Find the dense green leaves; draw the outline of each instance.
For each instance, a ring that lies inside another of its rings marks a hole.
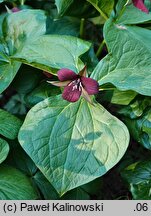
[[[16,115],[25,115],[27,111],[26,105],[24,99],[24,95],[20,94],[16,94],[12,96],[9,101],[5,104],[4,109],[10,113]]]
[[[104,18],[108,18],[109,17],[114,5],[114,0],[86,0],[89,2],[97,9]]]
[[[38,198],[36,191],[33,186],[30,180],[26,176],[16,169],[8,166],[4,167],[1,166],[0,169],[0,183],[1,181],[0,188],[0,200],[30,200]]]
[[[151,102],[150,97],[146,97],[142,99],[142,97],[138,97],[127,106],[126,106],[119,110],[119,113],[123,115],[124,116],[124,120],[129,129],[132,136],[135,140],[139,142],[146,148],[151,150]]]
[[[61,99],[61,97],[57,96],[45,100],[33,107],[28,114],[19,134],[19,140],[23,148],[59,193],[61,195],[71,189],[88,182],[104,174],[116,164],[124,154],[129,142],[129,134],[124,124],[110,114],[100,105],[96,103],[94,106],[89,104],[83,99],[75,103],[70,103]]]
[[[133,90],[141,94],[151,96],[151,48],[150,43],[151,31],[149,30],[138,27],[127,26],[115,24],[110,20],[106,23],[104,31],[105,31],[105,39],[108,47],[109,53],[104,59],[102,59],[96,67],[92,75],[92,77],[99,81],[100,85],[107,83],[111,83],[116,86],[120,90]]]
[[[16,53],[13,58],[17,59],[23,62],[39,68],[48,71],[52,72],[56,72],[56,69],[65,68],[69,68],[75,71],[77,71],[83,67],[83,64],[79,58],[79,56],[86,52],[90,47],[90,43],[77,38],[71,36],[49,35],[44,35],[46,36],[41,36],[36,40],[30,44],[24,47],[20,52]]]
[[[1,109],[0,110],[0,134],[10,139],[15,139],[17,137],[18,133],[19,130],[22,123],[18,118],[5,111]]]
[[[9,147],[8,143],[4,140],[0,138],[0,163],[1,163],[5,160],[7,156],[9,151]]]
[[[50,83],[49,85],[46,81],[42,83],[36,88],[28,94],[26,95],[25,100],[28,105],[29,106],[31,107],[35,105],[45,99],[51,96],[53,96],[57,94],[60,94],[61,92],[59,88],[54,86],[50,86]]]
[[[143,161],[145,162],[141,162],[133,164],[128,167],[123,171],[122,175],[124,179],[128,182],[130,190],[133,196],[133,200],[134,199],[141,200],[139,199],[146,200],[150,200],[151,198],[150,187],[151,189],[151,178],[150,180],[151,172],[151,161]]]

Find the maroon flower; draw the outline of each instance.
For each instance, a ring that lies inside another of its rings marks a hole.
[[[21,10],[19,9],[20,8],[14,7],[10,10],[14,13],[19,12]]]
[[[65,87],[63,92],[62,95],[63,99],[64,99],[70,102],[75,102],[82,96],[90,103],[92,103],[89,95],[97,94],[99,90],[99,85],[97,81],[91,78],[87,78],[86,75],[86,66],[77,74],[73,71],[69,69],[65,68],[62,69],[58,71],[58,77],[60,81],[61,82],[57,81],[52,82],[48,81],[50,83],[56,86]]]
[[[136,7],[142,11],[146,13],[150,13],[149,12],[145,5],[144,4],[144,0],[132,0],[133,3],[135,7]]]

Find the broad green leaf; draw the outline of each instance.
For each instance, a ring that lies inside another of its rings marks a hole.
[[[111,103],[116,104],[123,105],[127,105],[136,97],[137,93],[133,91],[120,91],[116,89],[113,91],[113,95],[111,99]]]
[[[9,55],[11,55],[15,53],[19,48],[19,50],[29,42],[31,43],[40,35],[41,35],[45,34],[46,30],[46,17],[44,13],[44,11],[38,10],[30,10],[26,9],[28,10],[22,10],[16,13],[12,13],[8,15],[5,19],[3,23],[3,32],[4,38],[8,45],[9,49]]]
[[[110,15],[112,10],[113,10],[114,4],[114,0],[86,0],[93,5],[96,9],[97,10],[98,10],[101,15],[107,19]]]
[[[119,19],[117,18],[116,22],[120,24],[132,24],[143,23],[149,21],[151,21],[151,12],[148,14],[143,12],[134,6],[133,7],[133,3],[132,5],[127,5],[125,8],[125,10],[123,14],[121,14],[123,15],[119,17]]]
[[[64,101],[60,95],[55,97],[51,97],[39,103],[30,110],[20,131],[19,136],[19,141],[26,152],[32,158],[36,165],[47,178],[57,191],[61,195],[70,190],[91,181],[104,174],[116,164],[121,159],[127,148],[129,140],[129,134],[127,129],[124,124],[105,110],[102,106],[97,103],[93,105],[88,104],[84,99],[82,99],[75,103],[71,103]]]
[[[70,36],[50,35],[44,35],[46,36],[41,36],[31,44],[24,46],[22,50],[19,53],[19,51],[15,54],[13,58],[14,58],[25,63],[41,69],[47,71],[51,71],[49,72],[55,73],[57,69],[64,68],[68,68],[77,71],[77,69],[80,65],[80,69],[84,66],[80,59],[79,60],[79,56],[86,52],[90,47],[91,43],[82,40],[75,37]]]
[[[8,56],[13,54],[19,50],[29,42],[32,43],[32,41],[36,39],[39,35],[45,34],[46,28],[46,18],[43,11],[37,10],[22,10],[22,11],[15,13],[9,14],[4,18],[3,25],[3,35],[7,45],[3,46],[2,51],[0,46],[0,93],[4,91],[9,85],[12,81],[16,74],[20,66],[20,63],[14,61],[10,61],[9,57]],[[1,62],[1,56],[3,57]]]
[[[122,173],[123,178],[128,182],[131,193],[132,193],[133,199],[138,200],[150,200],[151,198],[151,192],[150,194],[151,188],[151,181],[150,177],[151,175],[151,161],[143,161],[145,162],[141,162],[133,164],[127,167]]]
[[[6,58],[4,61],[0,60],[0,93],[2,93],[10,84],[14,78],[16,74],[19,69],[21,64],[19,62],[13,61],[9,61],[9,59],[7,63],[6,60],[7,62]],[[1,59],[1,55],[0,57]]]
[[[45,81],[46,82],[43,82],[36,88],[28,94],[25,96],[25,100],[28,106],[31,107],[35,105],[45,99],[51,96],[57,95],[61,93],[60,89],[58,87],[52,86]]]
[[[32,184],[29,178],[27,177],[22,173],[18,170],[9,166],[1,166],[0,169],[0,183],[1,181],[0,188],[0,200],[34,200],[38,198],[37,193]]]
[[[144,95],[151,96],[151,47],[150,45],[151,31],[149,30],[138,27],[127,26],[123,26],[116,24],[109,20],[106,24],[104,29],[105,37],[106,42],[108,47],[109,53],[105,58],[100,61],[93,72],[92,77],[98,81],[101,86],[106,83],[110,83],[117,87],[118,89],[123,91],[128,90],[132,90]]]
[[[0,138],[0,163],[2,163],[6,158],[9,152],[9,147],[8,143],[4,140]]]
[[[55,4],[56,4],[59,15],[62,15],[60,16],[64,15],[64,14],[66,11],[70,6],[73,2],[75,0],[55,0]]]
[[[1,109],[0,110],[0,134],[4,136],[9,139],[15,139],[17,137],[18,133],[19,130],[22,124],[22,121],[16,117],[5,111]]]

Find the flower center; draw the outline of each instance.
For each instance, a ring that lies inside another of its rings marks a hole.
[[[82,84],[80,78],[79,78],[75,80],[73,80],[70,84],[69,82],[69,86],[73,85],[72,90],[73,91],[77,89],[79,91],[83,90],[82,89]]]

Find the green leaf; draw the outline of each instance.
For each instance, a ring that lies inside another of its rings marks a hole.
[[[4,38],[8,45],[9,49],[9,55],[11,55],[15,53],[15,52],[19,50],[29,42],[31,43],[39,36],[45,34],[46,30],[46,18],[44,12],[45,11],[37,10],[32,10],[26,9],[28,10],[22,10],[16,13],[12,13],[7,16],[4,20],[3,25],[3,32]]]
[[[109,53],[106,57],[99,62],[92,74],[92,78],[96,79],[101,86],[106,83],[110,83],[117,87],[118,89],[123,91],[128,90],[132,90],[144,95],[151,96],[151,47],[150,45],[151,31],[149,30],[138,27],[126,26],[122,26],[115,24],[109,20],[106,24],[104,29],[105,35],[105,39],[108,47]]]
[[[0,59],[0,93],[2,93],[10,84],[14,78],[16,74],[19,69],[21,64],[19,62],[13,61],[12,62],[8,60],[7,61],[9,62],[1,61]]]
[[[62,96],[57,96],[46,99],[35,106],[30,110],[20,131],[19,136],[19,141],[23,148],[32,159],[41,171],[51,183],[60,195],[62,195],[69,190],[91,181],[104,174],[118,162],[126,151],[129,141],[129,134],[127,129],[124,124],[105,110],[102,106],[97,103],[94,106],[89,104],[83,99],[82,99],[75,103],[70,103],[62,99]]]
[[[141,139],[141,143],[142,143],[145,148],[146,146],[146,148],[151,150],[151,107],[150,109],[143,117],[140,121],[140,122],[138,123],[142,125],[141,129],[142,131]]]
[[[16,94],[12,96],[9,100],[4,106],[3,108],[10,113],[16,115],[25,115],[27,113],[27,109],[26,104],[24,100],[24,95]]]
[[[6,158],[9,152],[9,147],[8,143],[4,140],[0,138],[0,163],[2,163]]]
[[[97,10],[98,10],[101,15],[106,19],[110,16],[112,9],[113,11],[114,4],[114,0],[86,0],[93,5],[96,9]]]
[[[16,117],[5,111],[1,109],[0,110],[0,134],[4,136],[9,139],[15,139],[17,137],[18,133],[19,130],[22,124],[22,121]]]
[[[63,196],[60,198],[63,200],[90,200],[90,197],[88,193],[84,191],[81,187],[79,187],[77,188],[72,190],[68,192]]]
[[[86,192],[91,195],[95,195],[95,196],[101,193],[102,187],[103,186],[102,182],[102,178],[98,178],[86,184],[81,186],[82,189]]]
[[[116,89],[113,91],[113,95],[111,99],[111,103],[116,104],[123,105],[127,105],[136,97],[137,93],[133,91],[120,91]]]
[[[69,7],[73,2],[75,0],[55,0],[55,4],[56,4],[59,15],[62,15],[60,16],[64,15],[64,14]]]
[[[22,173],[16,169],[8,166],[1,166],[0,169],[0,183],[1,181],[0,188],[0,200],[34,200],[38,198],[36,191],[33,187],[31,182],[28,177],[27,177]]]
[[[80,20],[78,18],[66,16],[67,17],[64,17],[60,19],[55,20],[55,19],[48,18],[47,21],[47,29],[46,34],[50,34],[65,35],[69,35],[78,37],[79,35],[80,24]]]
[[[50,35],[44,35],[46,36],[41,36],[31,44],[24,46],[22,50],[21,51],[16,53],[13,58],[14,58],[25,63],[41,69],[46,71],[50,71],[51,73],[55,73],[57,69],[63,68],[67,68],[71,69],[75,71],[79,71],[76,69],[80,66],[79,70],[80,69],[84,66],[80,59],[79,60],[79,56],[86,52],[90,47],[90,43],[82,40],[75,37],[70,36]]]
[[[121,109],[120,109],[119,113],[122,114],[127,117],[131,119],[138,119],[138,117],[141,117],[147,108],[148,109],[150,106],[151,108],[151,102],[150,97],[146,97],[142,99],[141,97],[135,100],[127,106]]]
[[[12,81],[18,71],[21,64],[15,61],[11,61],[8,56],[9,56],[15,53],[19,50],[29,42],[32,43],[32,41],[36,39],[39,35],[45,34],[46,28],[46,18],[43,11],[37,10],[22,10],[22,11],[15,13],[8,14],[4,19],[3,22],[3,33],[4,39],[7,45],[4,46],[0,45],[0,93],[4,91],[9,85]]]
[[[131,193],[132,193],[133,199],[138,200],[150,200],[151,198],[151,192],[150,194],[151,186],[151,178],[150,180],[151,172],[151,161],[143,161],[145,162],[141,162],[133,164],[126,168],[122,173],[123,178],[128,182]]]
[[[6,15],[5,13],[4,13],[0,15],[0,38],[2,35],[2,24],[4,19]],[[0,3],[1,3],[1,2],[0,1]]]
[[[116,22],[120,24],[132,24],[143,23],[151,20],[151,12],[148,14],[143,12],[134,6],[133,7],[133,3],[132,5],[127,5],[124,12],[120,17],[119,19],[117,18]]]
[[[5,162],[8,165],[15,167],[17,169],[18,169],[27,175],[31,177],[33,177],[37,170],[37,168],[33,161],[31,159],[22,148],[20,145],[17,140],[12,140],[14,141],[9,141],[10,151],[8,156]]]
[[[118,112],[126,117],[124,120],[126,124],[130,131],[133,138],[140,143],[146,148],[150,150],[151,150],[151,101],[149,97],[147,97],[142,100],[142,98],[136,100],[132,103],[129,104],[129,106],[127,106],[119,110]]]
[[[139,120],[133,119],[134,120],[126,118],[125,117],[124,121],[127,126],[128,127],[131,134],[132,138],[138,142],[145,148],[149,150],[151,150],[151,110],[141,118],[137,119]]]

